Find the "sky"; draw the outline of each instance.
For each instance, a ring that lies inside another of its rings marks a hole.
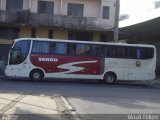
[[[147,14],[152,8],[152,3],[156,0],[120,0],[120,14],[129,14],[129,18],[134,18],[146,16],[144,15]]]

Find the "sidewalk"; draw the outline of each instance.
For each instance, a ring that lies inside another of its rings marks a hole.
[[[3,120],[70,120],[72,116],[71,116],[73,111],[74,111],[73,109],[68,103],[62,96],[51,96],[37,95],[19,94],[4,93],[0,93],[0,119]],[[70,117],[70,119],[67,118]]]

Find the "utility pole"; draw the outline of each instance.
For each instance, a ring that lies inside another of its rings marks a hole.
[[[119,19],[120,5],[120,0],[116,0],[116,7],[115,16],[115,20],[114,33],[114,42],[119,42],[118,34],[119,32]]]

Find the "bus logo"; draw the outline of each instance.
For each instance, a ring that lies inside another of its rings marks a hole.
[[[58,62],[58,58],[44,58],[40,57],[39,56],[38,61],[45,62]]]
[[[141,62],[139,61],[137,61],[136,64],[137,67],[140,67],[141,66]]]

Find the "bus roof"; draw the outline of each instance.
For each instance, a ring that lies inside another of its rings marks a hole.
[[[66,40],[60,39],[56,39],[42,38],[20,38],[13,40],[16,42],[24,40],[28,40],[41,41],[53,41],[60,42],[75,43],[79,43],[92,44],[107,45],[115,45],[130,46],[136,46],[139,47],[137,46],[144,47],[156,47],[154,45],[142,44],[133,44],[123,43],[117,42],[119,43],[109,42],[102,42],[88,41],[73,40]]]

